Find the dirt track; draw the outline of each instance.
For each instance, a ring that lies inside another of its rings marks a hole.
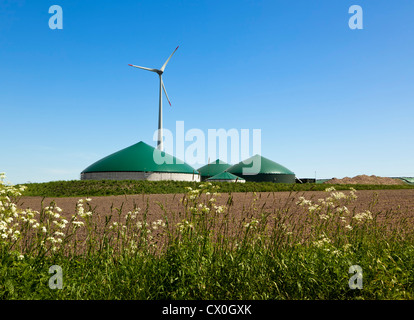
[[[141,212],[145,211],[148,202],[148,220],[151,221],[162,218],[164,213],[159,204],[163,205],[168,216],[182,212],[184,208],[180,201],[183,197],[183,194],[159,194],[155,195],[139,195],[117,196],[93,197],[90,203],[95,209],[95,211],[100,217],[111,214],[111,206],[113,206],[112,214],[117,215],[117,208],[122,208],[123,215],[133,208],[134,204],[141,208]],[[385,213],[392,210],[392,216],[399,220],[403,217],[408,218],[409,221],[414,221],[414,189],[408,189],[406,190],[362,190],[357,192],[358,199],[348,207],[351,211],[354,207],[357,211],[368,209],[374,198],[374,194],[378,194],[378,201],[372,211]],[[303,195],[308,199],[316,199],[328,197],[328,193],[322,191],[318,192],[300,192],[290,195],[289,192],[261,193],[257,193],[257,200],[255,206],[260,213],[262,208],[268,212],[281,207],[288,201],[292,208],[298,207],[294,204],[299,196]],[[233,204],[230,212],[234,215],[244,215],[252,204],[254,197],[254,193],[233,193]],[[75,209],[78,198],[44,198],[44,206],[49,205],[50,201],[55,200],[57,206],[63,209],[63,215],[69,217],[75,213]],[[42,197],[23,197],[20,202],[20,208],[31,208],[35,210],[40,210]],[[228,194],[222,194],[217,199],[217,205],[225,204],[228,198]]]

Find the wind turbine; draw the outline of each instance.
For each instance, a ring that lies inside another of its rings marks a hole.
[[[128,65],[133,67],[142,69],[157,73],[159,76],[160,83],[159,92],[159,108],[158,129],[158,135],[157,148],[162,151],[164,151],[162,137],[163,139],[162,128],[162,90],[163,90],[170,105],[171,107],[171,103],[169,99],[162,79],[162,75],[164,72],[166,66],[169,61],[179,46],[177,46],[177,47],[165,62],[161,68],[159,69],[148,68],[129,64]]]

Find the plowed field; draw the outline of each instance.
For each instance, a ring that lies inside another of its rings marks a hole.
[[[183,205],[179,200],[183,198],[183,194],[152,194],[150,195],[137,195],[93,197],[90,203],[95,210],[95,213],[101,217],[111,214],[111,206],[113,216],[118,214],[116,208],[122,208],[123,214],[133,209],[134,205],[140,207],[143,213],[148,206],[148,221],[160,219],[166,214],[170,220],[174,220],[173,217],[179,217],[179,213],[184,211]],[[396,221],[400,221],[405,217],[407,223],[410,222],[414,223],[414,189],[408,189],[406,190],[361,190],[357,192],[358,199],[348,207],[349,211],[355,209],[356,211],[369,209],[377,198],[375,205],[371,209],[372,212],[379,212],[383,215],[391,217]],[[324,192],[308,192],[291,193],[287,192],[263,193],[232,193],[233,204],[230,207],[230,213],[235,219],[253,215],[256,212],[272,212],[277,209],[289,206],[291,208],[289,212],[301,211],[295,203],[299,196],[303,196],[307,199],[316,199],[328,197],[328,193]],[[57,206],[63,209],[62,214],[70,218],[75,212],[76,205],[78,198],[46,198],[42,201],[44,206],[49,205],[50,201],[54,200]],[[22,197],[19,206],[22,208],[30,208],[36,210],[40,210],[42,197]],[[226,204],[229,198],[229,194],[221,194],[217,199],[217,205]],[[252,210],[253,200],[256,198],[254,206],[259,210]]]

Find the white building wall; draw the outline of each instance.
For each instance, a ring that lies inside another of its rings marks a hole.
[[[81,180],[140,180],[161,181],[165,180],[182,181],[191,181],[200,182],[200,175],[198,174],[177,173],[159,172],[91,172],[89,173],[81,173]]]

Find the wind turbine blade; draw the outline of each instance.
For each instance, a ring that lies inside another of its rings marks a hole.
[[[171,106],[171,103],[167,94],[164,84],[164,83],[161,79],[162,85],[162,87],[166,96],[170,106]]]
[[[162,66],[160,70],[163,72],[167,64],[171,58],[178,48],[179,46],[176,47],[176,48],[170,56],[166,61],[163,66]]]
[[[154,72],[156,72],[156,73],[160,70],[149,68],[143,67],[130,64],[128,64],[128,65],[133,67],[142,69]]]

